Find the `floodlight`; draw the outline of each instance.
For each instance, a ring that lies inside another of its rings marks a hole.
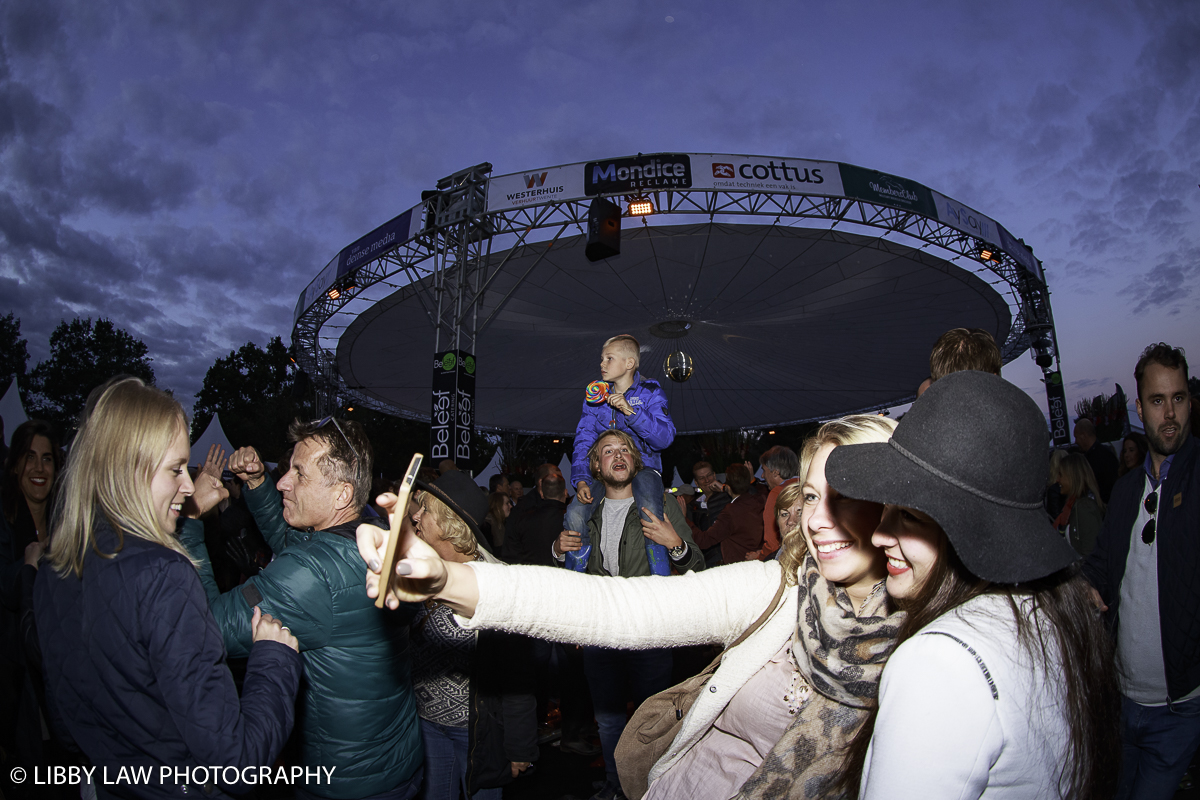
[[[654,208],[652,203],[648,197],[643,196],[630,199],[628,207],[628,212],[629,216],[646,216],[654,213]]]

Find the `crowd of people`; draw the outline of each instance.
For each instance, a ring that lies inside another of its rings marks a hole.
[[[217,797],[254,791],[256,770],[294,764],[318,777],[289,786],[295,798],[492,800],[536,770],[541,741],[605,764],[593,798],[1172,797],[1200,742],[1200,488],[1187,362],[1180,349],[1152,344],[1133,367],[1142,426],[1111,449],[1088,419],[1077,420],[1071,449],[1053,449],[1038,404],[1000,377],[1000,350],[983,330],[952,329],[935,344],[919,398],[901,420],[859,413],[824,423],[795,448],[774,446],[749,463],[694,463],[694,485],[663,491],[662,454],[676,434],[661,386],[641,374],[639,342],[627,334],[604,342],[599,371],[606,390],[583,401],[569,476],[547,463],[528,476],[496,475],[485,492],[451,461],[423,470],[405,507],[374,477],[372,445],[359,424],[334,417],[292,424],[287,457],[273,470],[254,448],[211,449],[191,472],[186,417],[177,400],[135,378],[118,375],[92,392],[68,449],[51,425],[33,419],[14,430],[0,485],[0,598],[4,622],[0,705],[6,766],[147,769],[142,781],[10,787],[19,796]],[[400,560],[385,582],[380,575],[391,517],[400,528]],[[679,685],[682,647],[717,656]],[[556,702],[557,731],[545,723]]]

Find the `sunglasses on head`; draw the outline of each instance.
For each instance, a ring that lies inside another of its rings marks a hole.
[[[332,415],[323,418],[317,422],[316,429],[322,428],[327,424],[332,422],[347,444],[356,458],[362,460],[356,449],[350,441],[344,430],[337,419]]]

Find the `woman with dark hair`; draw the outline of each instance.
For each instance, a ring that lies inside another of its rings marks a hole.
[[[1118,732],[1120,702],[1111,643],[1076,565],[1078,556],[1048,522],[1040,502],[1048,471],[1045,456],[1048,435],[1042,411],[1024,392],[1000,378],[980,372],[958,372],[940,379],[912,406],[889,442],[840,448],[831,455],[827,467],[831,484],[844,495],[887,504],[874,540],[888,558],[887,590],[909,614],[884,672],[877,707],[852,744],[841,788],[864,798],[1095,798],[1112,794],[1121,760]]]
[[[15,428],[0,480],[0,650],[0,747],[13,748],[26,768],[44,764],[41,729],[36,696],[38,675],[28,668],[20,630],[21,598],[28,595],[48,537],[55,482],[61,471],[62,457],[57,435],[50,423],[40,420],[30,420]]]
[[[1120,455],[1118,470],[1118,478],[1131,471],[1142,468],[1149,450],[1149,444],[1144,434],[1132,432],[1123,439]]]
[[[904,615],[890,609],[884,585],[887,574],[881,551],[870,543],[883,506],[845,497],[826,482],[827,457],[853,442],[886,442],[895,423],[876,415],[854,415],[824,424],[801,451],[800,503],[791,505],[778,561],[745,561],[665,579],[657,576],[614,578],[540,567],[461,563],[408,538],[396,574],[405,576],[387,603],[436,599],[469,620],[463,627],[502,630],[565,642],[626,650],[717,643],[727,648],[706,687],[689,707],[671,716],[681,727],[637,772],[621,765],[620,786],[606,785],[596,797],[666,798],[821,798],[842,767],[842,747],[862,724],[875,701],[876,685]],[[377,595],[381,537],[363,525],[358,531],[359,549],[368,565],[368,595]]]
[[[55,480],[61,471],[62,454],[57,435],[50,423],[40,420],[28,420],[14,431],[0,486],[0,507],[3,511],[0,521],[0,600],[6,609],[16,612],[19,600],[19,574],[23,565],[28,563],[35,568],[47,542]]]
[[[48,716],[55,731],[70,739],[95,765],[114,777],[121,771],[145,770],[146,780],[101,786],[102,795],[148,798],[179,797],[181,792],[221,798],[225,789],[246,792],[247,768],[271,767],[292,728],[295,696],[302,670],[295,637],[277,621],[255,609],[250,624],[254,638],[240,698],[225,660],[225,651],[194,562],[177,536],[178,523],[192,508],[195,488],[188,472],[188,426],[179,401],[133,377],[108,382],[92,394],[58,489],[47,557],[34,585],[34,609],[45,677]],[[212,475],[197,513],[220,499],[220,481]]]
[[[1062,533],[1081,556],[1086,556],[1094,549],[1099,531],[1103,523],[1105,508],[1093,471],[1085,456],[1079,453],[1069,453],[1063,459],[1059,468],[1058,484],[1065,499],[1064,508],[1054,520],[1055,527]]]
[[[515,504],[508,494],[501,492],[492,492],[488,497],[488,504],[486,516],[480,526],[482,534],[486,540],[486,545],[493,554],[499,553],[505,540],[505,524]]]

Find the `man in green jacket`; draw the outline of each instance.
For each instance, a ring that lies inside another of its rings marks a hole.
[[[264,570],[237,589],[218,596],[209,574],[206,583],[211,608],[232,658],[247,655],[251,642],[250,618],[253,605],[285,621],[298,642],[306,670],[295,726],[302,739],[302,763],[316,774],[318,767],[333,768],[332,777],[311,778],[295,788],[297,798],[405,800],[420,789],[423,753],[410,673],[408,626],[414,609],[402,606],[400,614],[378,609],[366,593],[354,534],[369,496],[373,453],[370,443],[358,423],[328,418],[316,422],[291,424],[288,437],[296,444],[289,471],[274,486],[254,448],[241,448],[230,457],[229,469],[244,482],[247,504],[276,557]]]
[[[591,475],[604,486],[604,497],[593,510],[588,525],[591,547],[586,571],[591,574],[628,578],[652,575],[644,540],[651,539],[666,548],[673,568],[679,573],[704,569],[703,555],[696,545],[677,502],[664,503],[664,517],[660,519],[649,509],[642,509],[651,520],[643,522],[634,506],[632,479],[643,467],[635,441],[625,432],[613,429],[599,435],[587,454]],[[592,695],[606,769],[606,780],[592,800],[613,800],[622,796],[613,753],[626,721],[626,707],[629,700],[638,706],[644,699],[671,686],[673,659],[670,649],[626,651],[586,646],[583,650],[584,667]],[[554,558],[562,562],[566,552],[581,549],[581,536],[565,529],[552,546]],[[669,581],[669,575],[654,578]]]

